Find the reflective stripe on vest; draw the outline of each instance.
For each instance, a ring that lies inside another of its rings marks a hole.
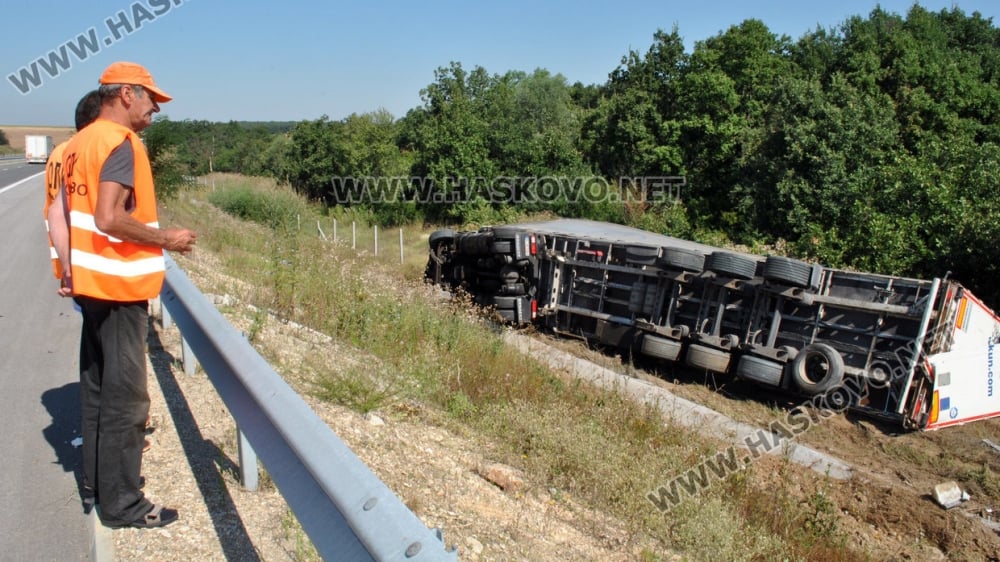
[[[97,204],[101,168],[113,150],[126,140],[130,140],[134,155],[134,184],[132,188],[136,205],[130,216],[147,226],[158,227],[155,196],[150,165],[145,148],[134,132],[127,128],[109,121],[99,119],[76,135],[67,147],[63,164],[70,223],[70,260],[75,294],[120,302],[146,300],[156,297],[161,290],[165,269],[161,247],[143,245],[117,239],[108,235],[97,228],[94,215]]]

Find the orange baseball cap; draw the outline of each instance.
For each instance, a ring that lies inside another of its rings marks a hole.
[[[100,78],[100,84],[124,84],[141,86],[152,93],[154,100],[158,103],[163,103],[171,101],[172,97],[161,90],[155,83],[149,71],[139,64],[130,62],[115,62],[106,68]]]

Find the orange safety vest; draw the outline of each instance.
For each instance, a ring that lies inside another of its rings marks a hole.
[[[62,185],[62,156],[65,148],[69,141],[66,141],[56,146],[52,151],[46,164],[45,178],[46,190],[46,196],[43,209],[43,218],[45,221],[46,231],[49,232],[49,225],[47,215],[49,208],[57,195]],[[53,269],[53,273],[56,279],[61,279],[62,275],[62,268],[50,237],[49,240],[49,252]]]
[[[165,265],[162,248],[115,239],[96,228],[94,215],[97,204],[101,169],[111,152],[127,138],[131,143],[134,155],[134,182],[133,189],[135,208],[130,214],[139,222],[158,228],[157,210],[151,167],[145,147],[136,133],[126,127],[107,120],[99,119],[78,133],[69,141],[63,161],[67,205],[70,212],[70,258],[74,294],[121,302],[148,300],[159,295],[165,274]]]

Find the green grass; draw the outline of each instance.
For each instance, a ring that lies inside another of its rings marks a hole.
[[[506,346],[490,319],[473,313],[467,301],[435,299],[421,281],[428,230],[419,225],[403,227],[403,260],[400,264],[398,230],[375,257],[373,230],[363,214],[341,209],[333,212],[311,206],[286,189],[264,180],[217,175],[168,202],[160,222],[190,227],[199,232],[199,251],[216,254],[229,278],[203,291],[228,292],[245,302],[328,335],[341,347],[352,349],[362,360],[334,371],[325,360],[308,360],[298,367],[309,374],[318,397],[364,412],[388,408],[403,401],[416,401],[440,413],[438,417],[490,444],[496,459],[524,470],[533,484],[575,499],[622,520],[633,539],[684,552],[693,560],[864,560],[845,546],[836,528],[836,508],[824,494],[798,497],[791,487],[775,490],[753,482],[751,473],[740,473],[663,515],[646,498],[647,493],[721,448],[721,444],[684,428],[665,423],[660,413],[612,391],[601,390],[549,370],[545,365]],[[249,339],[255,341],[267,317],[255,315]],[[337,218],[339,243],[332,243],[332,219]],[[644,559],[658,559],[655,549],[644,551]],[[358,237],[344,239],[353,222]],[[326,232],[323,241],[316,223]]]

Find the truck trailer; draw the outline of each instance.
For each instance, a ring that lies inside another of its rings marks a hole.
[[[44,135],[25,135],[25,156],[27,164],[38,163],[45,164],[54,148],[53,137]]]
[[[499,319],[514,326],[529,326],[642,355],[652,360],[739,378],[837,411],[849,409],[913,430],[932,430],[1000,415],[1000,399],[994,367],[1000,333],[1000,317],[967,289],[947,276],[927,280],[844,270],[775,255],[764,256],[720,248],[614,224],[575,218],[486,227],[477,231],[438,230],[430,235],[426,280],[447,289],[469,293],[476,304],[492,310]]]

